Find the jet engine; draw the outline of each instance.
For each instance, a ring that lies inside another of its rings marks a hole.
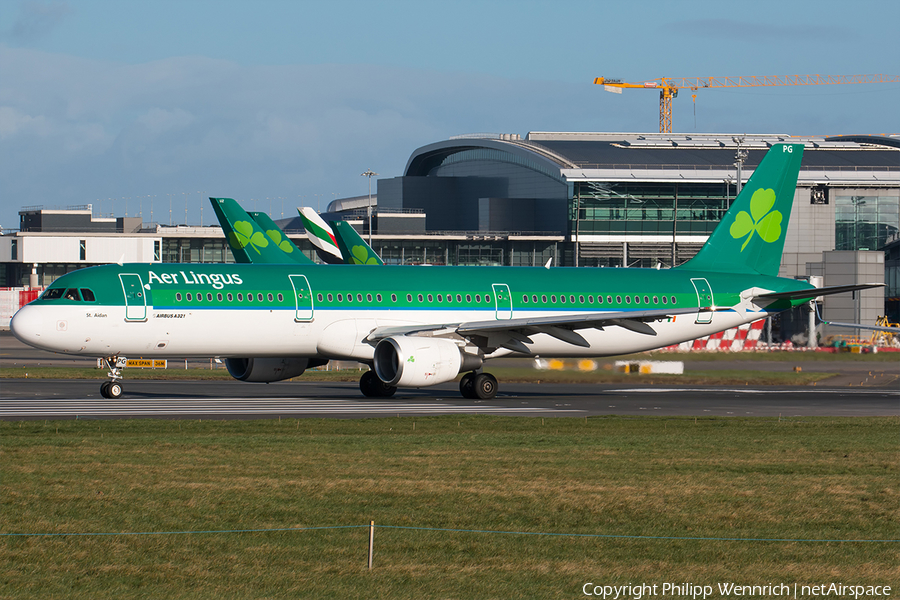
[[[301,375],[308,368],[318,366],[328,361],[305,358],[289,357],[291,358],[225,358],[225,365],[230,375],[236,379],[247,382],[272,382],[287,379]]]
[[[461,372],[479,368],[482,363],[481,357],[464,353],[458,345],[451,340],[425,337],[400,336],[385,338],[377,344],[374,354],[374,366],[377,376],[389,386],[406,387],[425,387],[451,381]]]

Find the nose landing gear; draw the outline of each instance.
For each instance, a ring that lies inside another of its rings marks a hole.
[[[101,394],[104,398],[115,399],[120,398],[123,392],[123,388],[120,382],[123,379],[122,372],[127,363],[127,358],[119,356],[111,356],[103,359],[106,365],[109,370],[108,374],[111,379],[101,384],[100,390]]]

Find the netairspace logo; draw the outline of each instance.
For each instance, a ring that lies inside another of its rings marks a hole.
[[[671,597],[698,599],[706,599],[717,593],[716,597],[766,597],[807,598],[878,598],[890,596],[892,588],[888,586],[866,585],[848,585],[840,583],[825,583],[812,585],[795,583],[791,585],[782,583],[761,585],[740,585],[733,583],[719,583],[715,586],[683,583],[608,585],[598,585],[591,582],[582,585],[582,593],[586,596],[601,598],[605,600],[641,600],[642,598]]]

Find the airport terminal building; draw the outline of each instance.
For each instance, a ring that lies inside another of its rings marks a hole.
[[[368,195],[332,201],[324,218],[350,220],[388,264],[533,265],[665,268],[685,262],[698,251],[770,146],[782,142],[806,144],[781,269],[782,277],[823,276],[825,285],[885,280],[885,248],[900,233],[900,136],[793,137],[784,135],[576,133],[531,132],[524,137],[515,134],[459,136],[415,149],[398,177],[378,179],[372,198],[371,232]],[[20,230],[3,236],[0,245],[0,286],[28,285],[34,270],[39,286],[76,267],[120,260],[175,262],[219,262],[232,260],[219,227],[166,226],[113,219],[98,220],[85,206],[65,224],[58,213],[38,207],[21,211]],[[840,309],[837,297],[826,304],[829,320],[871,320],[896,304],[897,289],[854,297],[851,304]],[[314,257],[298,218],[278,222],[303,251]]]

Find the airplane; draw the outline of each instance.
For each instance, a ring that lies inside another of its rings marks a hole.
[[[267,264],[291,263],[312,264],[311,260],[301,251],[265,212],[247,212],[232,198],[209,198],[215,213],[226,235],[226,240],[237,262]],[[365,264],[384,265],[383,261],[359,235],[351,225],[343,221],[325,223],[311,207],[298,208],[309,238],[321,258],[328,264]],[[265,246],[265,251],[255,251],[260,246]],[[255,240],[257,245],[248,241]]]
[[[385,266],[373,269],[360,265],[257,264],[113,264],[85,268],[59,277],[38,299],[20,309],[11,320],[11,330],[22,342],[45,350],[106,359],[110,379],[100,387],[103,397],[121,397],[124,357],[222,357],[231,376],[245,382],[272,382],[299,376],[309,367],[330,359],[357,360],[370,366],[358,382],[363,395],[389,398],[400,388],[422,388],[448,382],[463,374],[459,390],[465,398],[491,399],[497,393],[498,381],[483,369],[487,361],[503,356],[598,357],[639,352],[680,343],[758,320],[824,295],[882,286],[873,284],[816,288],[804,281],[777,277],[804,145],[778,143],[771,148],[696,257],[672,269],[503,267],[437,267]],[[250,257],[268,248],[250,227],[234,235]]]
[[[300,264],[305,265],[313,265],[313,261],[304,255],[267,216],[256,219],[246,212],[235,200],[228,198],[209,198],[236,262],[241,263]],[[264,232],[260,222],[260,219],[269,230]]]
[[[316,247],[317,252],[324,262],[331,264],[354,264],[383,265],[384,263],[375,251],[363,240],[352,226],[345,221],[331,221],[327,223],[310,207],[299,207],[298,211],[303,221],[309,241]]]

